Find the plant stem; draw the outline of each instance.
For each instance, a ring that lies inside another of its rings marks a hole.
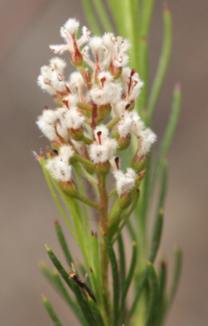
[[[108,227],[108,197],[106,188],[105,175],[101,173],[98,173],[98,188],[100,200],[99,202],[100,218],[99,222],[100,240],[101,265],[102,275],[102,281],[103,293],[106,316],[109,316],[108,294],[108,259],[107,248],[106,239]]]

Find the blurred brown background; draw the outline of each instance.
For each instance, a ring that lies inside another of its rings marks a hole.
[[[55,241],[52,222],[56,216],[56,211],[48,192],[37,163],[33,160],[32,149],[38,149],[41,144],[40,134],[35,125],[35,120],[44,105],[50,103],[49,97],[41,92],[36,85],[36,79],[40,66],[48,61],[49,55],[48,44],[59,42],[59,28],[69,16],[74,16],[84,22],[81,0],[0,0],[0,33],[1,37],[0,68],[1,116],[0,121],[1,159],[0,180],[1,186],[0,209],[1,213],[0,226],[0,306],[1,326],[43,326],[51,324],[41,305],[40,294],[45,291],[55,303],[59,312],[65,314],[69,325],[77,325],[60,301],[49,288],[37,269],[37,262],[45,257],[43,245],[46,242],[54,247]],[[170,156],[170,178],[166,222],[162,252],[169,258],[176,243],[182,246],[185,256],[184,270],[180,288],[174,305],[167,322],[167,326],[208,326],[208,259],[207,255],[208,239],[207,235],[208,223],[206,206],[208,153],[207,148],[207,128],[208,110],[207,106],[208,56],[207,32],[208,26],[208,0],[193,0],[173,1],[169,0],[169,4],[173,12],[174,22],[174,47],[169,75],[158,108],[158,114],[155,124],[155,130],[161,135],[169,109],[171,90],[175,81],[181,81],[183,88],[183,110]],[[157,0],[152,32],[152,62],[155,63],[161,43],[161,17],[162,1]]]

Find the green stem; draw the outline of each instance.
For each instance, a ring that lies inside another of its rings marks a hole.
[[[108,262],[109,264],[107,250],[106,239],[108,228],[108,197],[106,188],[105,175],[100,173],[98,173],[98,188],[100,199],[99,205],[100,215],[99,225],[101,241],[100,239],[101,264],[102,272],[102,281],[103,293],[105,305],[106,314],[108,317],[109,313],[109,307],[107,301],[109,297],[108,294]]]

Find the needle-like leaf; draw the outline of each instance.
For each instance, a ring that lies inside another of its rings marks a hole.
[[[46,309],[48,313],[48,314],[53,322],[54,326],[62,326],[62,325],[61,321],[60,321],[58,316],[54,309],[52,304],[51,304],[46,296],[42,296],[42,300],[43,304]]]
[[[119,304],[120,300],[120,290],[119,273],[116,256],[113,248],[111,243],[107,238],[106,240],[108,253],[111,265],[112,276],[113,280],[113,312],[114,310],[113,317],[113,325],[118,325]]]
[[[99,35],[101,32],[99,25],[94,13],[93,8],[92,1],[90,0],[82,0],[84,11],[90,28],[95,34]]]
[[[71,267],[72,263],[73,263],[73,259],[71,254],[66,240],[61,226],[59,222],[57,221],[55,221],[55,225],[56,235],[60,245],[62,249],[67,262],[70,267]]]
[[[147,111],[148,111],[149,120],[151,120],[151,118],[153,114],[164,80],[170,58],[172,43],[172,20],[171,13],[167,6],[166,6],[163,11],[164,31],[163,44],[161,53],[155,77],[150,95],[149,100]]]

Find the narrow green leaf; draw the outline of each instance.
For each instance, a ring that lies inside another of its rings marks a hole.
[[[163,324],[162,322],[163,322],[166,306],[166,295],[167,277],[167,266],[165,261],[161,261],[159,269],[158,281],[159,283],[159,291],[158,298],[159,306],[159,310],[157,318],[156,325],[159,326]]]
[[[137,278],[137,283],[139,284],[135,284],[136,288],[135,289],[135,295],[133,301],[133,302],[129,311],[128,318],[129,319],[131,319],[137,307],[143,292],[145,288],[147,283],[149,270],[150,268],[149,263],[144,269],[144,270],[140,272]]]
[[[87,325],[84,318],[82,313],[78,305],[74,301],[69,294],[60,278],[59,274],[55,271],[53,271],[44,264],[41,264],[40,268],[43,275],[45,276],[48,281],[63,298],[68,305],[70,306],[74,313],[77,317],[82,323],[83,325]]]
[[[61,226],[57,220],[55,223],[55,225],[56,235],[60,245],[63,251],[66,261],[71,268],[72,262],[73,264],[73,259],[68,246],[66,240]]]
[[[101,24],[105,32],[111,32],[113,31],[113,27],[109,18],[108,15],[107,11],[104,5],[103,0],[92,0],[93,4],[98,16]]]
[[[119,267],[120,283],[123,284],[124,284],[125,277],[126,273],[126,263],[125,250],[123,237],[121,232],[118,237],[118,247],[119,263]]]
[[[79,287],[73,279],[69,277],[68,273],[67,273],[58,259],[51,249],[46,246],[46,249],[49,257],[52,262],[62,277],[63,279],[75,295],[78,303],[81,309],[84,316],[85,316],[87,323],[88,321],[89,326],[96,326],[96,321],[94,317],[90,308],[90,306],[84,293],[83,294]]]
[[[73,236],[74,236],[74,232],[73,227],[70,221],[68,216],[67,216],[66,212],[63,207],[61,202],[54,188],[54,186],[52,182],[52,180],[48,172],[45,167],[45,163],[43,160],[39,160],[40,165],[42,169],[43,174],[49,189],[52,198],[53,198],[55,205],[56,203],[57,208],[59,211],[65,222],[68,229],[72,235]]]
[[[135,230],[134,231],[134,226],[132,224],[130,220],[127,222],[127,228],[129,235],[132,240],[136,241],[137,236]]]
[[[132,255],[129,270],[127,276],[125,280],[124,285],[122,288],[122,293],[121,306],[120,315],[122,319],[121,318],[121,322],[124,322],[124,319],[122,318],[123,316],[124,318],[126,309],[125,308],[126,300],[128,292],[129,289],[133,279],[136,266],[137,260],[137,247],[136,243],[133,243],[132,248]]]
[[[154,5],[154,0],[145,0],[144,2],[143,0],[142,9],[141,24],[140,31],[140,35],[142,38],[146,38],[149,33],[151,21]]]
[[[182,268],[183,259],[182,252],[180,249],[176,249],[175,252],[175,258],[174,267],[173,278],[172,280],[170,292],[168,302],[168,306],[170,306],[172,304],[176,294],[180,278],[181,274]]]
[[[172,103],[172,107],[170,116],[165,132],[161,146],[161,147],[160,153],[161,159],[165,158],[167,155],[174,136],[178,121],[179,116],[181,109],[181,101],[182,99],[180,86],[181,85],[177,84],[174,89]]]
[[[114,326],[118,325],[119,308],[120,294],[120,290],[119,273],[116,256],[114,250],[110,241],[106,238],[107,247],[109,259],[110,259],[111,267],[113,282],[113,312],[114,310],[113,319],[113,324]]]
[[[149,308],[146,321],[145,326],[150,326],[154,325],[157,316],[159,304],[158,299],[158,281],[156,272],[153,266],[153,265],[150,264],[149,269],[149,284],[150,290],[149,288],[150,293],[149,304]]]
[[[51,304],[47,298],[48,297],[43,296],[42,299],[43,304],[46,309],[48,313],[48,314],[53,322],[54,326],[62,326],[62,324],[59,319],[56,312],[55,311],[52,304]]]
[[[82,0],[84,11],[85,14],[90,28],[93,32],[94,33],[98,35],[101,34],[101,33],[98,22],[93,11],[92,1],[90,0]]]
[[[144,84],[138,99],[138,103],[137,107],[138,111],[141,115],[145,122],[147,122],[147,116],[146,109],[148,97],[148,91],[149,71],[149,63],[148,65],[149,57],[149,50],[147,41],[144,37],[139,40],[139,51],[138,60],[139,72],[140,76],[144,83]]]
[[[124,25],[122,20],[123,18],[123,14],[122,7],[120,1],[121,0],[108,0],[108,4],[112,14],[112,16],[114,19],[115,24],[118,31],[119,32],[123,35],[123,25]]]
[[[170,10],[166,7],[165,8],[163,12],[164,30],[164,32],[163,43],[161,52],[158,66],[153,84],[149,99],[147,111],[148,111],[148,114],[150,121],[153,114],[163,83],[164,79],[170,59],[171,50],[172,44],[172,19]]]
[[[159,247],[161,239],[163,224],[163,220],[164,214],[163,209],[160,209],[157,214],[157,218],[156,219],[153,231],[153,234],[151,244],[150,254],[149,259],[152,263],[155,261],[156,257]]]

